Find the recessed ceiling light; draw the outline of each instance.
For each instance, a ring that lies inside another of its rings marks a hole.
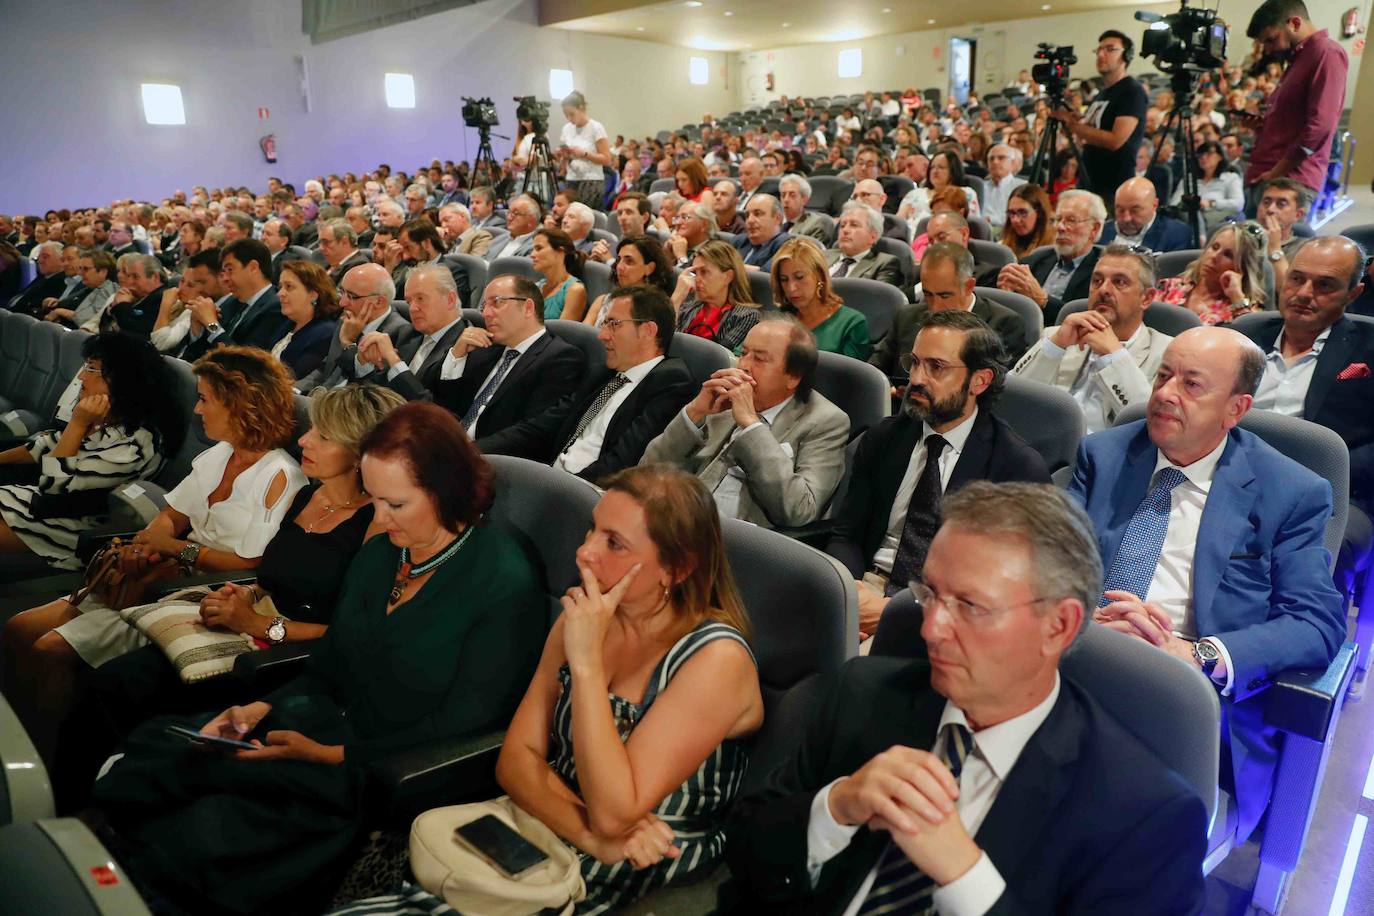
[[[926,24],[932,25],[936,23],[936,19],[928,19]]]
[[[784,22],[780,24],[782,28],[786,28],[790,27],[790,22]]]
[[[645,27],[641,26],[640,27],[636,27],[636,31],[640,32],[644,32],[645,31]]]
[[[689,7],[700,7],[703,5],[702,0],[686,0],[685,5]]]
[[[1042,11],[1048,11],[1052,8],[1050,4],[1044,4],[1040,7]]]
[[[724,11],[723,15],[727,17],[733,16],[733,12],[731,11]]]
[[[884,8],[880,11],[885,14],[888,14],[892,12],[891,8]]]

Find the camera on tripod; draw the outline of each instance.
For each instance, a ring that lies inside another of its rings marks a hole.
[[[534,135],[542,135],[547,132],[550,108],[550,102],[540,102],[533,96],[513,97],[517,105],[516,116],[518,121],[531,121]]]
[[[1039,43],[1034,58],[1045,62],[1032,65],[1032,78],[1035,82],[1044,86],[1047,95],[1053,100],[1061,100],[1067,90],[1070,71],[1070,66],[1078,62],[1072,46],[1059,46],[1048,43]]]
[[[1185,0],[1181,0],[1180,11],[1166,16],[1140,10],[1134,14],[1137,20],[1150,23],[1142,38],[1140,51],[1144,56],[1153,58],[1158,68],[1165,73],[1200,72],[1226,66],[1227,26],[1217,21],[1216,10],[1188,7]]]
[[[463,96],[464,104],[461,111],[465,124],[468,128],[487,129],[499,125],[500,121],[494,103],[490,97],[475,99]]]

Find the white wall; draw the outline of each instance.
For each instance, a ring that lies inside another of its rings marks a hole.
[[[948,30],[938,29],[882,36],[858,41],[779,47],[740,54],[739,107],[765,102],[780,95],[814,96],[908,87],[940,89],[943,96],[948,93],[948,74],[945,69],[950,37],[970,37],[978,40],[975,86],[981,91],[1002,87],[1022,69],[1030,68],[1037,42],[1074,46],[1080,62],[1073,69],[1074,77],[1094,76],[1092,51],[1101,32],[1112,27],[1138,38],[1145,26],[1131,18],[1137,8],[1166,13],[1176,10],[1177,3],[1133,4],[1122,8],[988,23]],[[1232,27],[1228,50],[1230,59],[1237,64],[1249,53],[1250,43],[1243,31],[1262,0],[1230,0],[1223,6],[1224,18]],[[1351,6],[1351,0],[1307,0],[1315,24],[1340,38],[1340,15]],[[855,47],[863,49],[863,74],[858,78],[840,80],[835,73],[838,51]],[[1346,105],[1352,107],[1360,57],[1352,54],[1354,40],[1341,40],[1351,58]],[[1370,0],[1354,0],[1362,22],[1369,20]],[[1146,61],[1132,64],[1134,74],[1155,69]],[[766,73],[774,74],[775,88],[771,93],[764,90]]]

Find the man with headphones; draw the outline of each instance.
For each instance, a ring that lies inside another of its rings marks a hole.
[[[1095,192],[1105,201],[1113,200],[1117,186],[1135,176],[1136,155],[1144,133],[1145,117],[1149,102],[1145,88],[1125,71],[1135,55],[1133,41],[1121,31],[1109,30],[1100,34],[1095,52],[1095,65],[1105,85],[1082,115],[1062,108],[1051,111],[1051,115],[1065,123],[1082,145],[1082,163],[1085,176],[1080,176],[1079,186]]]

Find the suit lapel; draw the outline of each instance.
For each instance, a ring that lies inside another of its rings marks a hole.
[[[993,425],[990,412],[980,410],[953,470],[945,492],[952,493],[973,480],[987,479],[989,466],[992,456]]]
[[[1216,632],[1212,616],[1212,601],[1233,550],[1250,529],[1249,512],[1259,492],[1253,485],[1255,478],[1238,435],[1232,432],[1215,471],[1201,520],[1194,559],[1192,601],[1199,632]]]
[[[1349,364],[1355,351],[1354,323],[1347,318],[1343,317],[1333,325],[1315,366],[1303,407],[1303,418],[1312,420],[1319,415],[1325,399],[1339,372]]]
[[[487,405],[487,410],[507,392],[519,390],[515,383],[525,374],[529,373],[538,365],[542,353],[550,345],[550,334],[546,333],[533,343],[524,354],[520,356],[500,384]],[[478,377],[484,378],[499,361],[499,358]],[[474,389],[474,398],[480,389]]]

